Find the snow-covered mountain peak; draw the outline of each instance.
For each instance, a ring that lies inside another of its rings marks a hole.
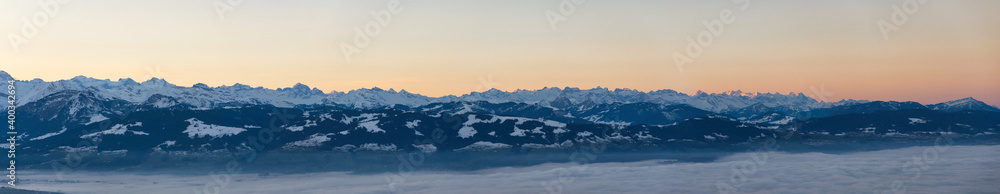
[[[211,89],[211,87],[210,87],[206,84],[202,83],[198,83],[191,86],[194,88],[207,89]]]
[[[505,92],[496,88],[492,88],[483,93],[498,93]]]
[[[545,91],[561,91],[562,89],[558,87],[544,87],[540,90]]]
[[[304,84],[300,83],[296,83],[292,88],[299,91],[310,90],[310,87]]]
[[[935,110],[950,112],[953,112],[965,110],[977,110],[996,111],[1000,111],[997,107],[992,106],[971,97],[968,97],[960,99],[927,106]]]
[[[234,85],[230,86],[230,87],[242,89],[245,89],[254,88],[252,87],[251,86],[239,83],[235,83]]]
[[[659,90],[651,91],[647,94],[654,97],[651,98],[686,98],[690,97],[690,95],[673,90],[667,89],[665,90]],[[666,99],[662,99],[660,100],[664,100]]]
[[[967,97],[965,98],[964,98],[947,102],[945,102],[945,104],[950,105],[957,105],[971,103],[978,103],[982,102],[978,100],[973,98],[974,97]]]
[[[144,86],[153,86],[160,87],[177,86],[175,85],[170,83],[163,79],[154,77],[150,79],[142,82],[140,84]]]
[[[70,79],[71,80],[98,80],[96,79],[80,75],[79,75],[77,76],[76,76]]]
[[[581,90],[580,88],[574,87],[564,87],[563,91],[566,92],[570,92],[568,93],[575,92],[580,92]]]
[[[526,89],[518,89],[509,92],[494,88],[481,92],[471,92],[467,94],[430,97],[401,90],[391,89],[387,90],[377,87],[356,89],[346,92],[331,91],[330,93],[298,83],[291,87],[274,89],[255,87],[237,83],[231,86],[210,87],[204,84],[198,84],[188,87],[174,85],[160,78],[154,78],[138,83],[131,79],[123,78],[117,81],[103,80],[79,76],[72,79],[48,82],[38,79],[19,83],[22,91],[19,96],[21,103],[28,103],[60,91],[69,90],[90,91],[102,99],[118,99],[138,104],[147,103],[154,94],[162,95],[152,99],[162,105],[185,104],[199,108],[210,108],[243,104],[256,105],[267,104],[282,107],[289,107],[298,105],[333,104],[356,108],[377,108],[397,105],[420,106],[437,102],[470,101],[486,101],[492,103],[514,102],[549,107],[589,106],[613,103],[636,103],[643,102],[667,105],[685,104],[700,109],[719,113],[732,111],[758,104],[755,108],[767,108],[788,113],[820,108],[867,103],[869,101],[849,100],[842,100],[838,102],[820,102],[801,93],[774,93],[746,92],[739,90],[717,93],[697,92],[693,95],[667,89],[644,92],[634,89],[597,87],[589,89],[583,89],[572,87],[546,87],[534,90]],[[970,107],[978,107],[991,110],[996,108],[971,98],[966,98],[943,104],[935,109],[944,109],[945,105],[966,109]],[[962,108],[961,104],[971,104]]]
[[[130,78],[121,78],[117,81],[124,85],[128,85],[132,86],[139,85],[139,83]]]
[[[639,92],[639,91],[635,89],[625,88],[617,88],[613,91],[616,92]]]
[[[325,95],[325,93],[317,88],[311,88],[308,86],[304,84],[300,83],[296,83],[293,87],[285,88],[280,88],[275,91],[282,92],[289,92],[293,97],[306,98],[310,98],[316,96],[320,96]]]

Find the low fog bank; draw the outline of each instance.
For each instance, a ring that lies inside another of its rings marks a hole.
[[[522,167],[506,167],[467,171],[422,171],[420,164],[396,172],[369,174],[354,174],[343,172],[300,173],[292,174],[262,173],[227,174],[224,165],[196,176],[164,173],[76,172],[62,174],[61,178],[51,171],[26,171],[18,173],[21,183],[17,188],[72,193],[197,193],[218,191],[222,193],[390,193],[394,191],[404,193],[661,193],[665,192],[702,193],[716,193],[722,191],[758,193],[863,193],[901,191],[912,193],[987,193],[1000,191],[1000,145],[987,146],[974,146],[914,147],[842,154],[762,152],[752,152],[730,155],[711,162],[678,162],[674,160],[650,160],[635,162],[615,162],[586,164],[564,163],[551,163]],[[596,158],[616,156],[597,154]]]

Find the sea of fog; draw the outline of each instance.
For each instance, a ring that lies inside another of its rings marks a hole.
[[[59,176],[49,171],[19,171],[20,184],[16,188],[44,191],[56,191],[69,193],[498,193],[772,193],[1000,193],[1000,145],[986,146],[965,146],[917,147],[837,154],[815,153],[753,152],[729,155],[710,162],[683,162],[662,159],[631,162],[616,162],[581,164],[573,163],[550,163],[528,166],[492,168],[468,171],[421,170],[419,164],[396,172],[374,173],[321,172],[288,174],[270,173],[243,173],[227,174],[224,167],[212,172],[194,173],[143,173],[106,171],[72,172]],[[616,157],[598,154],[594,157]]]

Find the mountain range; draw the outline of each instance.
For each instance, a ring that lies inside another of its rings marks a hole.
[[[358,89],[346,92],[333,91],[329,93],[301,84],[286,88],[271,89],[249,86],[237,83],[231,86],[209,87],[205,84],[198,83],[190,87],[177,86],[159,78],[154,78],[140,83],[127,78],[116,81],[95,79],[82,76],[78,76],[71,79],[47,82],[39,79],[17,81],[19,91],[17,105],[23,105],[35,101],[58,92],[67,90],[90,91],[97,97],[103,100],[122,100],[132,103],[142,103],[161,108],[182,104],[199,108],[217,108],[235,105],[273,105],[279,107],[293,107],[299,105],[336,105],[359,109],[381,108],[396,105],[419,106],[437,102],[472,101],[487,101],[493,103],[512,102],[534,104],[556,108],[565,108],[575,104],[599,104],[644,102],[669,105],[684,104],[700,109],[715,112],[729,112],[757,105],[772,110],[789,113],[840,106],[862,104],[870,102],[866,100],[842,100],[838,102],[822,102],[800,93],[746,93],[739,91],[709,94],[700,91],[693,95],[686,94],[672,90],[662,90],[643,92],[632,89],[613,89],[599,87],[590,89],[548,87],[538,90],[518,90],[509,92],[493,89],[483,92],[473,92],[459,96],[430,97],[392,89],[386,90],[376,87],[368,89]],[[971,98],[963,99],[926,106],[934,110],[955,111],[970,109],[975,110],[997,110],[997,108]],[[8,73],[0,70],[0,81],[14,80]],[[914,102],[906,102],[905,106],[920,105]],[[899,103],[891,102],[883,105],[892,106]]]
[[[428,153],[451,152],[538,152],[568,150],[582,145],[601,143],[615,151],[658,150],[694,150],[701,149],[732,150],[747,149],[751,143],[769,139],[795,143],[804,147],[829,147],[843,143],[874,142],[925,143],[942,134],[953,134],[971,142],[999,143],[1000,109],[972,98],[927,105],[914,102],[847,100],[836,102],[820,102],[802,94],[744,93],[739,91],[716,94],[699,93],[690,95],[670,90],[642,92],[636,90],[597,88],[584,90],[566,87],[506,92],[495,89],[458,96],[430,97],[407,92],[376,88],[327,93],[301,84],[288,88],[272,89],[242,85],[211,87],[201,84],[183,88],[157,78],[139,83],[130,79],[102,80],[79,76],[71,79],[48,82],[37,79],[16,82],[19,137],[19,153],[46,156],[36,162],[47,163],[73,153],[87,153],[88,157],[146,156],[160,154],[193,155],[252,150],[271,152],[363,152],[386,153],[414,151]],[[13,80],[6,72],[0,71],[0,81]]]

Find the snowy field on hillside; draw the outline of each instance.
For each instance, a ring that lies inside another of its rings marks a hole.
[[[679,163],[660,160],[622,163],[568,164],[545,164],[526,167],[509,167],[472,171],[418,171],[411,173],[393,173],[358,175],[341,172],[325,172],[298,174],[237,174],[227,176],[191,175],[103,172],[78,172],[64,175],[61,181],[51,172],[39,171],[18,171],[21,184],[16,188],[71,193],[206,193],[313,193],[439,193],[718,193],[724,190],[751,193],[889,193],[894,190],[899,193],[994,193],[1000,190],[1000,146],[982,146],[916,147],[844,154],[759,152],[737,154],[708,163]]]

